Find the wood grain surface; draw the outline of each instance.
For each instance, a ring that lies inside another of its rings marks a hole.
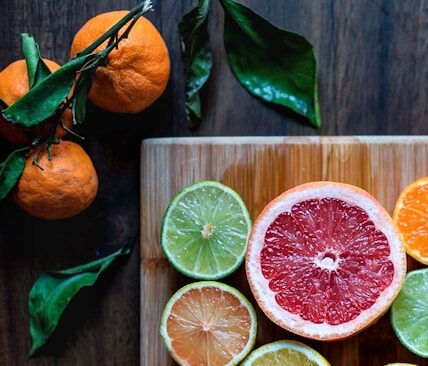
[[[87,138],[83,145],[93,159],[100,177],[100,189],[97,199],[90,209],[78,217],[58,222],[46,222],[34,219],[21,212],[10,199],[0,203],[0,364],[8,366],[25,365],[85,365],[139,365],[139,307],[139,152],[141,140],[152,136],[327,135],[374,134],[428,134],[427,84],[428,10],[427,1],[417,0],[317,0],[241,0],[276,25],[304,34],[314,44],[319,64],[320,95],[323,127],[316,131],[288,112],[258,101],[241,88],[229,70],[222,45],[223,14],[216,0],[210,13],[210,28],[214,58],[214,73],[202,95],[205,118],[200,128],[192,131],[185,123],[183,66],[180,55],[177,25],[180,17],[195,4],[196,0],[153,0],[155,11],[148,15],[164,37],[169,48],[172,65],[170,82],[164,95],[151,107],[142,113],[130,116],[107,113],[93,107],[89,111],[87,125],[81,131]],[[0,0],[0,69],[22,56],[19,35],[23,32],[32,33],[39,42],[43,56],[62,63],[67,60],[72,37],[86,20],[101,12],[132,8],[138,0],[12,0]],[[135,250],[127,263],[106,274],[94,288],[77,296],[48,347],[35,359],[26,358],[31,343],[28,330],[27,295],[33,283],[43,272],[74,265],[113,251],[125,243],[134,243]],[[382,334],[376,334],[377,344],[367,337],[360,345],[367,357],[377,357],[377,347],[385,353],[390,339]],[[0,158],[11,148],[0,139]]]
[[[254,221],[265,205],[285,190],[303,183],[322,180],[335,181],[357,185],[373,194],[391,214],[401,189],[416,179],[428,175],[428,137],[419,138],[399,137],[280,137],[273,138],[256,137],[257,138],[156,139],[146,140],[142,146],[141,173],[141,334],[141,366],[159,365],[166,366],[175,364],[169,356],[159,334],[160,317],[164,306],[171,295],[183,285],[195,281],[181,275],[168,264],[161,250],[159,241],[162,216],[171,198],[184,186],[203,179],[211,179],[220,181],[236,190],[247,205],[251,216]],[[260,310],[250,292],[243,265],[236,273],[223,280],[242,291],[256,307],[258,315],[258,333],[256,346],[280,339],[296,339],[312,346],[324,355],[333,366],[382,366],[391,362],[409,362],[421,366],[428,365],[428,361],[412,354],[397,341],[390,324],[389,312],[368,329],[347,340],[338,342],[317,342],[298,337],[273,324]],[[408,257],[409,270],[423,266]]]

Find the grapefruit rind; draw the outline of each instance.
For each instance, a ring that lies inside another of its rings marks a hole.
[[[247,344],[243,349],[240,354],[236,355],[233,360],[224,366],[236,366],[244,359],[253,348],[256,340],[257,330],[257,318],[255,310],[251,303],[248,300],[241,292],[234,288],[221,282],[213,281],[201,281],[199,282],[191,283],[178,290],[168,301],[162,313],[160,325],[160,331],[161,337],[172,358],[180,365],[185,366],[189,366],[177,357],[173,351],[171,342],[167,330],[167,321],[173,306],[181,296],[190,290],[207,287],[215,287],[230,293],[239,299],[242,304],[247,308],[251,319],[251,326],[249,330],[249,336]]]
[[[406,187],[400,194],[397,200],[392,216],[395,223],[397,223],[399,219],[399,214],[404,205],[403,204],[406,196],[414,190],[418,186],[428,185],[428,177],[424,177],[426,178],[421,178],[415,181]],[[410,248],[407,244],[405,240],[403,240],[404,246],[407,253],[409,255],[419,262],[425,265],[428,265],[428,257],[422,256],[419,250]]]
[[[199,280],[216,280],[221,279],[231,274],[237,270],[244,261],[247,245],[252,223],[247,207],[238,193],[231,188],[217,181],[203,180],[187,186],[185,187],[173,197],[167,208],[162,222],[160,243],[162,250],[170,263],[177,271],[191,278]],[[223,191],[233,197],[241,209],[243,217],[246,223],[247,229],[247,234],[246,243],[242,250],[242,252],[237,258],[235,263],[226,270],[219,272],[214,275],[199,273],[187,269],[177,262],[175,256],[168,248],[167,231],[168,221],[176,206],[180,202],[181,198],[190,192],[201,188],[202,187],[214,187]]]
[[[274,353],[278,351],[283,349],[287,349],[295,351],[304,354],[309,360],[314,362],[321,366],[330,366],[330,363],[320,354],[316,351],[310,347],[300,342],[296,341],[286,340],[278,341],[267,344],[260,347],[251,352],[249,356],[242,362],[241,366],[252,366],[253,363],[258,360],[265,355],[270,353]]]
[[[309,338],[320,340],[335,340],[347,338],[364,329],[386,312],[398,293],[404,280],[406,272],[406,256],[401,237],[390,216],[387,212],[375,198],[361,188],[346,184],[326,181],[302,184],[283,193],[268,204],[263,210],[254,223],[247,248],[246,261],[246,273],[253,295],[261,308],[268,318],[281,327],[296,334]],[[300,316],[284,310],[275,300],[275,293],[269,289],[269,282],[262,274],[260,262],[260,254],[264,244],[264,236],[270,224],[282,213],[290,210],[296,204],[306,199],[334,198],[342,200],[364,209],[377,228],[382,230],[383,234],[387,237],[391,251],[390,258],[394,264],[395,271],[392,282],[382,293],[369,309],[360,313],[356,318],[348,322],[336,325],[332,325],[324,323],[318,324],[302,319]]]
[[[424,324],[420,327],[425,329],[425,339],[426,343],[424,343],[425,350],[422,350],[414,344],[414,339],[408,339],[412,330],[406,331],[408,327],[413,327],[417,326],[421,316],[427,323],[428,315],[428,267],[422,269],[410,271],[407,275],[403,286],[400,293],[391,308],[391,324],[395,334],[399,340],[401,344],[415,354],[421,357],[428,358],[428,327]],[[415,318],[409,319],[403,323],[402,317],[410,318],[415,311],[419,311]],[[417,286],[423,287],[418,289]]]

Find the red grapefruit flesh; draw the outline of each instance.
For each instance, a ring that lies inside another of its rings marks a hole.
[[[254,224],[247,251],[246,264],[247,274],[252,291],[261,308],[270,319],[284,328],[306,337],[323,340],[334,340],[348,337],[365,328],[387,310],[401,287],[406,271],[406,257],[400,237],[389,215],[375,199],[360,188],[340,183],[326,182],[316,182],[299,186],[284,193],[267,205]]]

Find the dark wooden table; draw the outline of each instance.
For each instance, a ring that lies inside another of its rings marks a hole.
[[[47,222],[28,217],[10,200],[0,203],[0,365],[139,365],[139,152],[141,140],[152,136],[276,135],[427,134],[428,130],[428,40],[428,2],[419,0],[402,1],[398,0],[299,0],[242,1],[277,25],[302,33],[314,44],[319,62],[320,92],[323,127],[315,130],[279,108],[273,108],[256,100],[240,87],[228,68],[222,43],[222,12],[214,0],[210,23],[215,66],[213,76],[203,94],[203,103],[206,117],[201,127],[193,131],[188,128],[183,109],[183,70],[177,34],[177,24],[181,16],[190,9],[194,1],[154,0],[155,11],[148,16],[162,33],[169,47],[172,62],[171,77],[167,90],[157,103],[143,113],[132,116],[114,115],[91,107],[84,133],[88,140],[83,144],[94,161],[100,180],[100,189],[96,201],[86,212],[75,218],[56,222]],[[0,0],[0,68],[21,57],[20,32],[31,32],[40,43],[43,56],[61,62],[66,62],[73,35],[86,20],[101,12],[134,7],[138,1],[114,0],[93,1],[87,0],[13,0]],[[27,309],[27,294],[33,283],[43,272],[75,265],[113,251],[125,243],[133,243],[135,249],[127,262],[107,273],[93,289],[84,291],[73,301],[53,339],[36,359],[27,359],[30,344]],[[382,333],[360,344],[360,366],[382,366],[386,355],[404,355],[420,365],[428,365],[416,357],[412,357],[398,342],[390,343]],[[0,145],[3,153],[8,147],[2,139]]]

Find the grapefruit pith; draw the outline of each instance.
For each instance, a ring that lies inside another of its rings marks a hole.
[[[400,235],[394,225],[390,216],[376,199],[360,188],[346,184],[329,182],[315,182],[298,186],[282,194],[267,205],[254,224],[250,237],[246,257],[246,270],[251,289],[260,307],[273,322],[294,333],[310,338],[322,340],[335,340],[348,337],[367,327],[387,310],[401,288],[406,271],[406,258]]]

